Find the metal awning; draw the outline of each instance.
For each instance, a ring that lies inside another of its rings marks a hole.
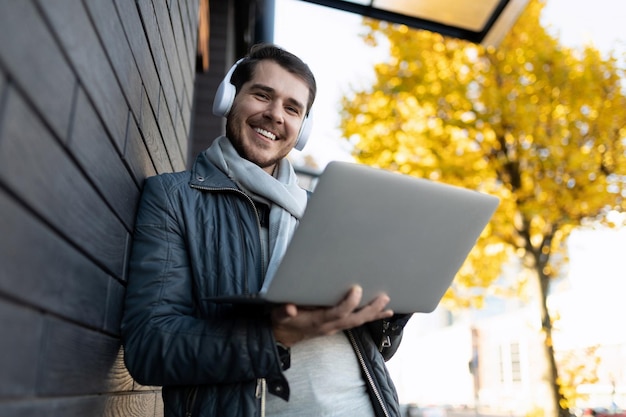
[[[399,24],[403,24],[413,28],[423,29],[485,45],[497,45],[511,28],[529,0],[301,0],[311,3],[358,14],[367,17]]]

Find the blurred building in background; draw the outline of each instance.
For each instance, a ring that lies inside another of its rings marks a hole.
[[[546,401],[544,388],[542,339],[537,307],[520,299],[490,297],[484,309],[453,314],[441,306],[431,314],[414,316],[407,328],[401,347],[389,364],[403,402],[424,405],[478,408],[479,413],[499,415],[523,416]],[[621,327],[621,318],[626,316],[626,304],[622,302],[626,284],[624,279],[625,261],[619,253],[626,245],[626,231],[605,230],[593,232],[576,232],[570,239],[570,263],[562,278],[555,282],[548,302],[555,318],[554,345],[562,376],[567,379],[568,370],[580,378],[583,373],[597,376],[597,382],[576,385],[580,396],[573,411],[579,412],[586,408],[604,409],[610,412],[626,409],[626,334]],[[517,270],[511,269],[509,277],[502,277],[503,282],[513,280]]]

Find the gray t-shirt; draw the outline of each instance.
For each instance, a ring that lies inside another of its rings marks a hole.
[[[291,367],[284,372],[290,387],[290,398],[289,402],[267,393],[266,404],[266,417],[352,417],[357,416],[366,417],[375,415],[355,353],[346,336],[342,331],[334,335],[315,338],[298,343],[291,348]]]

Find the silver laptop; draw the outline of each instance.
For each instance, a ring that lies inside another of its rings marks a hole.
[[[363,286],[363,305],[382,292],[387,293],[391,300],[389,305],[396,313],[431,312],[435,309],[484,228],[499,204],[498,198],[474,191],[352,163],[335,161],[329,163],[320,177],[299,225],[273,279],[265,283],[260,293],[246,298],[250,301],[261,300],[278,303],[287,302],[310,306],[332,306],[341,300],[354,284]]]

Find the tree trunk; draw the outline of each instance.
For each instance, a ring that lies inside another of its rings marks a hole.
[[[542,333],[545,337],[544,342],[544,351],[547,361],[548,371],[547,375],[553,403],[553,410],[555,410],[555,417],[570,417],[569,410],[563,407],[566,403],[565,398],[562,393],[558,375],[558,371],[554,351],[552,335],[552,323],[549,311],[547,305],[547,299],[550,282],[550,277],[544,274],[540,268],[537,268],[537,276],[539,281],[541,320]]]

